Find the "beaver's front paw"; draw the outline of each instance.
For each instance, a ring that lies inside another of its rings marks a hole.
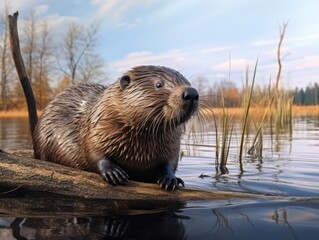
[[[102,178],[107,182],[113,185],[120,185],[124,184],[129,181],[128,180],[129,177],[126,172],[106,158],[103,158],[97,162],[97,168]]]
[[[160,177],[157,182],[160,186],[162,188],[166,190],[175,190],[178,186],[180,184],[184,187],[185,187],[184,182],[181,178],[178,178],[174,176],[170,175],[164,175]]]

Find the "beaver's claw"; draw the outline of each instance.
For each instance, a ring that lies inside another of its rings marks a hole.
[[[178,178],[174,176],[170,175],[164,175],[159,178],[157,182],[160,186],[162,188],[166,190],[175,190],[178,186],[180,184],[184,187],[185,187],[184,182],[181,178]]]
[[[129,177],[126,172],[106,158],[103,158],[97,162],[97,168],[102,178],[107,182],[113,185],[120,185],[124,184],[129,181],[128,180]]]

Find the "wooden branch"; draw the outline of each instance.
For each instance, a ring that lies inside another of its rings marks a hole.
[[[29,117],[30,129],[32,135],[37,121],[38,120],[37,116],[36,103],[29,78],[28,78],[27,74],[21,53],[20,48],[18,32],[17,24],[18,12],[16,12],[12,15],[14,16],[10,15],[8,16],[9,22],[10,42],[11,50],[13,58],[19,78],[22,85],[27,102],[28,108]]]
[[[19,186],[30,190],[43,191],[70,196],[91,199],[105,199],[128,200],[165,201],[177,201],[200,200],[220,200],[236,198],[256,198],[257,195],[252,194],[218,191],[208,191],[184,188],[180,188],[172,192],[163,190],[156,184],[150,184],[130,181],[127,185],[121,186],[112,186],[103,181],[98,174],[93,173],[71,168],[53,163],[26,157],[21,157],[0,151],[0,184],[3,186],[17,187]]]

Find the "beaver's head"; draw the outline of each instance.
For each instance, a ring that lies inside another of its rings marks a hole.
[[[170,68],[158,66],[138,66],[127,72],[119,79],[117,83],[120,88],[118,94],[121,95],[121,101],[119,104],[123,107],[122,113],[128,121],[131,121],[136,127],[136,123],[141,123],[146,127],[153,127],[155,128],[168,127],[172,128],[183,124],[197,111],[199,103],[199,95],[196,89],[190,86],[191,85],[182,74]]]

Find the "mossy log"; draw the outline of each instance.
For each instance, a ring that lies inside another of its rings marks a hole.
[[[42,191],[69,196],[91,199],[103,199],[126,200],[177,201],[200,200],[219,200],[235,198],[256,198],[257,196],[253,194],[240,193],[236,192],[214,191],[209,191],[185,188],[180,188],[174,191],[167,191],[162,189],[156,184],[152,184],[130,181],[128,184],[120,186],[113,186],[103,181],[98,174],[75,169],[57,164],[14,154],[3,152],[0,152],[0,186],[19,187],[36,191]]]

